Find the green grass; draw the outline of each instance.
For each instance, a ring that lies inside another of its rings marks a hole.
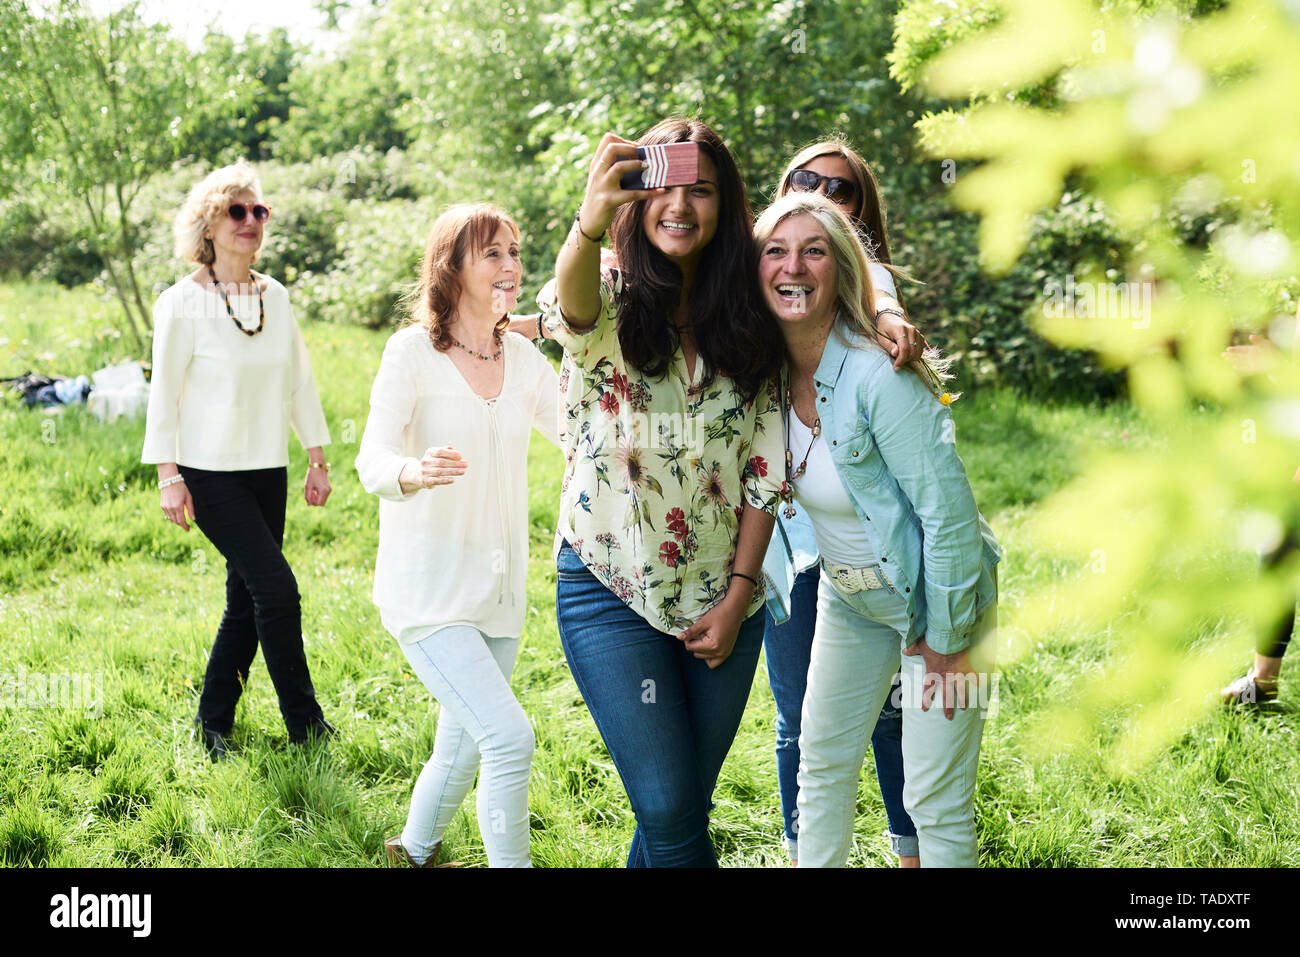
[[[74,710],[0,708],[0,863],[22,866],[377,866],[383,841],[404,819],[413,779],[431,751],[438,709],[382,626],[369,598],[377,532],[377,501],[361,489],[352,468],[385,335],[353,327],[310,325],[303,328],[335,442],[329,450],[335,491],[325,509],[311,509],[291,494],[285,547],[304,596],[304,639],[322,707],[343,734],[325,750],[289,748],[266,670],[257,662],[238,714],[232,760],[212,766],[192,738],[191,721],[223,595],[224,562],[196,529],[186,534],[160,518],[153,467],[138,464],[143,421],[100,424],[80,409],[27,411],[11,396],[0,408],[0,671],[102,673],[102,718]],[[1115,650],[1106,634],[1060,631],[1003,670],[999,712],[986,731],[977,802],[983,862],[1003,866],[1300,865],[1300,723],[1291,707],[1258,716],[1212,710],[1139,774],[1117,782],[1087,753],[1038,757],[1027,728],[1079,678],[1104,666]],[[620,866],[633,821],[617,775],[564,664],[554,624],[554,571],[550,556],[562,460],[540,438],[530,452],[531,553],[525,631],[513,685],[536,730],[538,744],[530,793],[533,858],[538,866]],[[1029,590],[1064,573],[1058,561],[1034,550],[1029,536],[1044,497],[1070,480],[1087,450],[1156,441],[1128,407],[1036,406],[1005,393],[981,392],[957,404],[958,441],[978,499],[1006,549],[1000,577],[1003,622],[1014,624],[1017,605]],[[0,371],[88,372],[129,350],[112,331],[115,307],[89,292],[0,285]],[[751,866],[783,864],[773,745],[773,706],[761,662],[748,709],[719,783],[712,829],[724,865]],[[883,810],[868,759],[861,784],[854,865],[891,865]],[[486,864],[470,798],[445,836],[445,857],[472,865]],[[306,457],[294,446],[291,487],[303,482]],[[1295,701],[1296,683],[1284,675],[1283,700]]]

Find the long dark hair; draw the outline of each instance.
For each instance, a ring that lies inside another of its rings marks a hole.
[[[715,374],[725,374],[747,400],[752,400],[769,378],[779,370],[784,348],[783,340],[759,293],[757,254],[753,244],[752,211],[733,158],[720,137],[703,122],[672,117],[657,124],[637,141],[641,145],[693,142],[713,161],[718,173],[719,207],[717,231],[701,253],[687,307],[699,354],[705,363],[704,383],[711,383]],[[624,358],[643,375],[662,377],[680,346],[680,336],[672,317],[682,295],[682,274],[679,268],[650,242],[643,229],[644,199],[620,207],[609,230],[625,282],[617,319],[617,331]]]

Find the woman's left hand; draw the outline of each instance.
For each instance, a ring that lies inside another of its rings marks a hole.
[[[693,625],[678,634],[677,638],[684,642],[686,649],[694,653],[695,658],[704,660],[710,669],[716,669],[731,655],[748,606],[737,601],[733,602],[730,596],[707,612]]]
[[[966,648],[952,655],[941,654],[931,649],[923,636],[902,652],[907,656],[921,655],[924,659],[925,671],[921,701],[922,711],[928,711],[937,690],[942,689],[942,705],[945,718],[952,721],[955,708],[967,708],[967,676],[975,678],[973,666]],[[969,705],[974,706],[978,702],[970,701]]]
[[[897,372],[910,362],[920,359],[929,345],[924,335],[908,321],[891,313],[885,313],[878,316],[876,321],[879,344],[894,358],[893,367]],[[893,300],[881,300],[896,309],[899,305]]]
[[[309,467],[307,471],[304,494],[307,504],[313,506],[323,506],[332,490],[327,470],[319,468]]]

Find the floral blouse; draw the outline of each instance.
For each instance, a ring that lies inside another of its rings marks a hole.
[[[645,377],[624,360],[616,330],[616,316],[623,285],[621,273],[612,269],[602,275],[600,314],[591,329],[574,330],[561,315],[553,281],[536,298],[554,337],[565,349],[559,382],[564,404],[560,443],[566,457],[558,529],[596,578],[656,629],[673,635],[694,623],[726,595],[744,502],[775,515],[783,477],[784,449],[778,379],[774,379],[748,403],[721,369],[707,388],[701,388],[705,362],[699,357],[692,378],[680,349],[661,378]],[[764,592],[756,588],[747,615],[763,606]]]

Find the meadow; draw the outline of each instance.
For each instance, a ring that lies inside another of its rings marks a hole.
[[[380,867],[383,839],[401,829],[413,780],[431,751],[438,709],[380,623],[370,597],[377,532],[377,501],[362,490],[352,466],[386,333],[351,325],[303,323],[334,444],[327,449],[334,491],[325,509],[308,509],[300,493],[307,457],[293,444],[286,551],[303,595],[305,644],[321,705],[341,734],[325,748],[290,748],[260,655],[238,713],[232,759],[212,765],[191,732],[196,700],[223,600],[224,562],[196,528],[186,534],[160,517],[154,467],[138,463],[144,420],[99,423],[82,408],[28,410],[12,395],[0,403],[0,673],[102,675],[102,710],[0,706],[0,862],[13,866]],[[1087,752],[1042,756],[1023,731],[1050,705],[1069,695],[1072,681],[1103,667],[1115,651],[1107,632],[1064,631],[1039,636],[1034,652],[1005,665],[981,757],[977,814],[983,864],[1006,867],[1295,866],[1300,863],[1300,724],[1294,666],[1284,673],[1280,707],[1254,715],[1207,705],[1199,721],[1137,773],[1115,779]],[[562,459],[538,436],[529,452],[530,561],[525,632],[513,683],[538,737],[530,794],[533,860],[538,867],[621,867],[634,824],[616,773],[564,663],[555,629],[553,541]],[[1028,534],[1049,493],[1067,484],[1091,452],[1159,440],[1128,405],[1043,405],[1004,391],[980,390],[957,403],[958,444],[980,505],[1002,542],[1001,617],[1014,625],[1017,604],[1031,588],[1071,571],[1034,548]],[[130,351],[114,330],[114,305],[88,289],[0,284],[0,374],[89,372]],[[773,744],[773,705],[761,661],[745,718],[718,785],[712,832],[723,866],[784,865]],[[861,783],[853,866],[890,866],[884,814],[869,759]],[[487,864],[469,800],[446,835],[443,858],[477,867]],[[1206,560],[1239,563],[1243,556],[1211,555]]]

